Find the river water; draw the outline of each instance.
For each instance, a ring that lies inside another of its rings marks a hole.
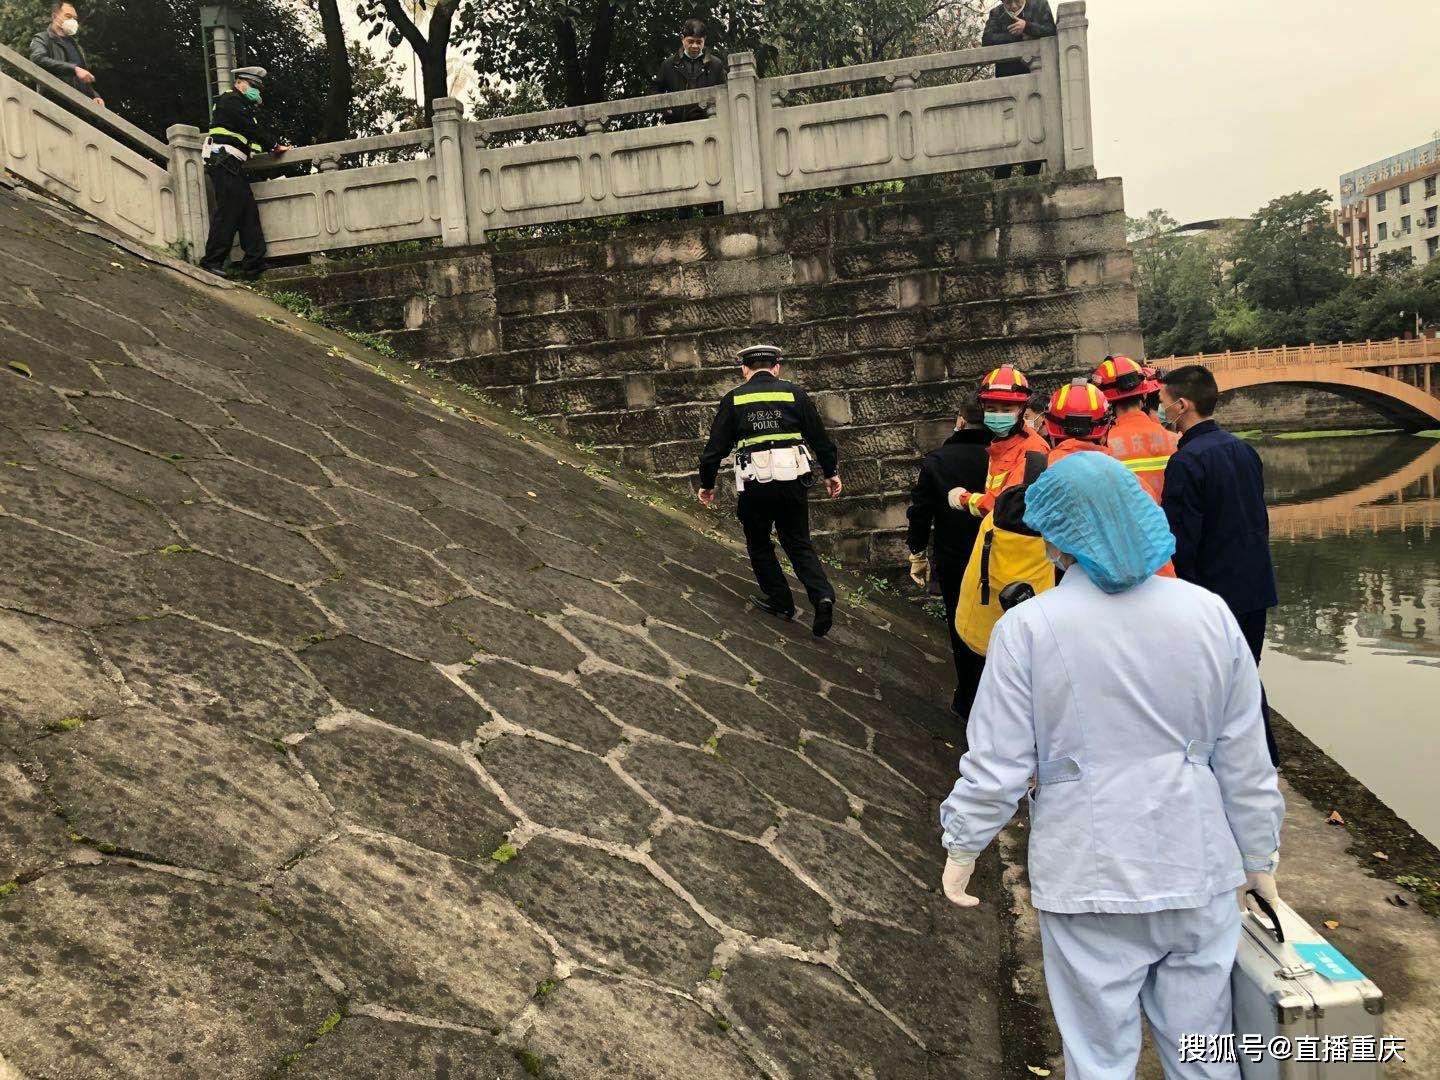
[[[1440,518],[1440,439],[1385,435],[1261,441],[1255,444],[1264,461],[1280,604],[1270,616],[1262,673],[1272,705],[1421,833],[1440,844]]]

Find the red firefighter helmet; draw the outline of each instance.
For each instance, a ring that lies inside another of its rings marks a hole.
[[[1153,377],[1153,368],[1148,376],[1143,366],[1126,356],[1107,356],[1092,374],[1089,380],[1101,390],[1108,402],[1112,403],[1130,398],[1143,396],[1159,388]]]
[[[1161,373],[1156,367],[1148,363],[1141,363],[1141,368],[1146,380],[1145,391],[1147,395],[1158,393],[1162,385],[1160,378]]]
[[[1018,368],[1007,364],[992,370],[983,378],[977,396],[981,402],[1013,404],[1026,404],[1030,400],[1031,390],[1027,377]]]
[[[1044,416],[1045,429],[1051,439],[1074,438],[1097,442],[1104,440],[1111,423],[1108,403],[1104,394],[1094,384],[1078,378],[1060,387],[1052,396]]]

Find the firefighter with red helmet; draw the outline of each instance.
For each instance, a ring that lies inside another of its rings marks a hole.
[[[984,408],[984,424],[995,435],[988,447],[988,465],[984,492],[972,492],[962,487],[951,488],[947,497],[951,508],[967,511],[977,517],[983,517],[993,510],[996,498],[1005,490],[1023,481],[1026,452],[1046,453],[1048,448],[1043,440],[1026,426],[1024,413],[1032,395],[1027,377],[1015,366],[1007,364],[992,370],[983,378],[977,394]]]
[[[1088,381],[1077,378],[1057,389],[1051,397],[1042,418],[1044,430],[1051,447],[1047,459],[1047,465],[1052,465],[1075,452],[1098,451],[1109,453],[1106,438],[1111,426],[1111,415],[1108,403],[1102,392]]]
[[[1091,382],[1102,392],[1114,411],[1114,420],[1107,439],[1111,452],[1130,469],[1158,501],[1162,497],[1165,467],[1176,446],[1177,436],[1163,428],[1145,409],[1145,402],[1160,389],[1154,370],[1125,356],[1109,356],[1091,374]]]

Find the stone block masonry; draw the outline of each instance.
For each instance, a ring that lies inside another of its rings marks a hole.
[[[1119,180],[1065,180],[971,193],[929,193],[788,206],[779,210],[434,252],[388,264],[292,273],[283,287],[300,290],[365,329],[382,332],[402,353],[477,387],[502,404],[545,418],[578,442],[655,476],[690,486],[716,399],[739,380],[734,354],[744,344],[770,340],[786,349],[789,376],[811,389],[840,446],[846,496],[814,503],[813,523],[822,545],[848,562],[884,569],[904,562],[904,511],[918,458],[947,437],[958,394],[999,363],[1017,362],[1045,391],[1114,352],[1142,355]]]

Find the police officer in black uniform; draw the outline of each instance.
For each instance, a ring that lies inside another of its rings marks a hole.
[[[265,268],[266,244],[257,207],[244,166],[250,156],[269,148],[278,155],[290,149],[263,131],[257,119],[266,72],[262,67],[248,66],[233,69],[233,89],[217,97],[203,152],[207,173],[213,185],[214,202],[207,245],[200,266],[214,273],[223,273],[237,230],[244,253],[239,276],[249,279],[257,278]]]
[[[802,388],[779,378],[781,349],[772,345],[754,345],[738,354],[745,382],[722,397],[699,463],[700,487],[698,498],[706,508],[714,507],[716,478],[722,459],[734,449],[737,475],[737,514],[743,526],[752,567],[762,594],[753,601],[761,609],[788,621],[795,616],[795,603],[773,547],[772,530],[777,534],[795,573],[805,587],[813,612],[812,632],[823,637],[832,626],[835,595],[810,538],[807,494],[817,475],[809,453],[814,452],[831,498],[841,493],[837,450],[810,398]]]

